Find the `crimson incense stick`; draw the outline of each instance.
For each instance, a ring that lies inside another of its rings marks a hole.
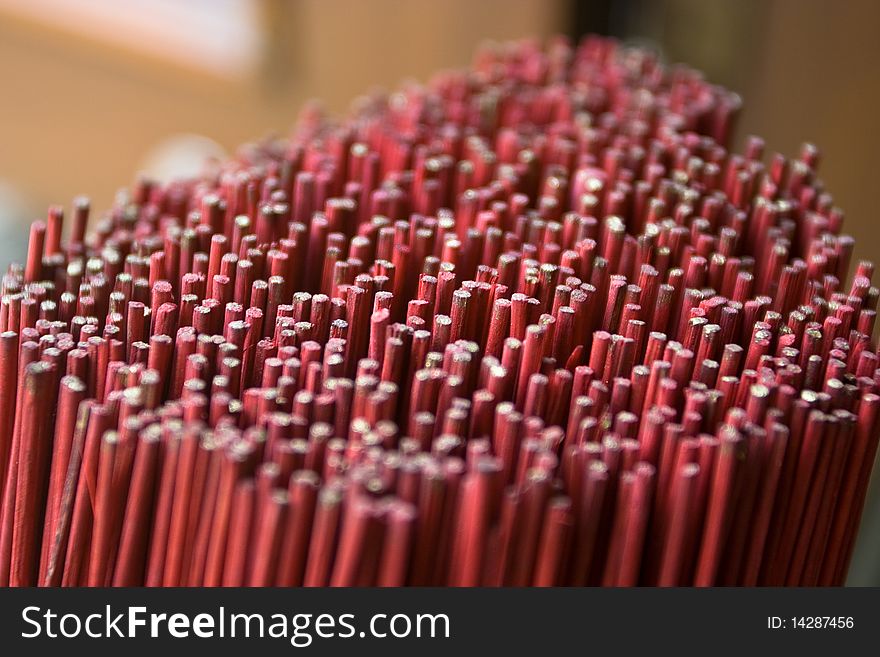
[[[741,100],[685,67],[665,68],[648,52],[590,36],[576,46],[555,38],[543,49],[531,42],[482,49],[470,70],[440,74],[430,84],[365,98],[341,121],[307,108],[292,136],[249,145],[201,177],[162,184],[142,178],[86,231],[91,205],[77,198],[67,241],[62,240],[63,208],[32,224],[25,267],[12,265],[3,278],[0,311],[0,584],[57,586],[744,585],[841,585],[846,578],[878,442],[880,366],[873,336],[878,296],[871,263],[859,262],[849,278],[854,240],[841,232],[843,216],[817,175],[819,152],[809,144],[794,158],[764,154],[764,141],[750,137],[742,154],[727,148]]]

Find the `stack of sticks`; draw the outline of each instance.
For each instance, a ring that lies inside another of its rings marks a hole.
[[[665,69],[651,54],[591,36],[576,46],[557,38],[543,48],[529,42],[484,48],[469,71],[444,73],[428,84],[359,100],[349,118],[337,122],[309,107],[290,138],[252,144],[195,180],[139,181],[86,233],[89,201],[74,201],[67,241],[62,241],[63,208],[55,207],[32,226],[26,267],[11,266],[3,279],[0,312],[0,584],[57,586],[742,585],[841,585],[845,580],[878,442],[880,364],[872,336],[880,291],[871,284],[873,265],[861,261],[847,284],[854,240],[840,233],[843,216],[817,176],[818,150],[807,144],[796,158],[764,157],[764,142],[750,137],[741,155],[726,149],[741,100],[685,68]]]

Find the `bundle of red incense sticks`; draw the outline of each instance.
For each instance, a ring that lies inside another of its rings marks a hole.
[[[363,99],[341,122],[307,109],[290,139],[251,144],[198,179],[159,184],[142,178],[86,233],[89,201],[75,200],[68,240],[62,240],[63,208],[32,224],[26,267],[12,266],[3,278],[0,314],[0,584],[62,586],[371,585],[840,585],[845,581],[878,442],[880,365],[872,335],[880,291],[871,284],[872,264],[861,261],[847,284],[854,240],[840,233],[843,215],[817,177],[818,151],[808,144],[795,160],[774,154],[765,164],[761,139],[750,138],[742,155],[726,150],[740,98],[685,68],[665,68],[649,53],[592,36],[576,46],[557,38],[543,49],[531,42],[483,48],[470,71],[440,74],[430,84]]]

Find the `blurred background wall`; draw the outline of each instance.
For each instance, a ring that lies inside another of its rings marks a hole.
[[[27,224],[53,203],[68,203],[76,194],[87,193],[98,212],[143,169],[165,176],[193,170],[205,156],[222,156],[246,140],[289,128],[305,100],[318,96],[331,111],[342,112],[356,95],[376,85],[390,87],[407,78],[424,79],[438,69],[466,65],[479,42],[566,32],[575,38],[587,32],[610,34],[657,49],[670,62],[685,62],[704,71],[709,79],[738,91],[746,101],[737,136],[761,134],[771,149],[792,155],[804,139],[818,143],[824,155],[821,173],[837,204],[847,210],[847,228],[856,238],[856,256],[880,261],[880,231],[874,214],[880,133],[874,126],[880,102],[880,2],[869,0],[317,0],[0,0],[0,267],[24,254]],[[880,585],[880,493],[877,478],[851,573],[851,583]]]

